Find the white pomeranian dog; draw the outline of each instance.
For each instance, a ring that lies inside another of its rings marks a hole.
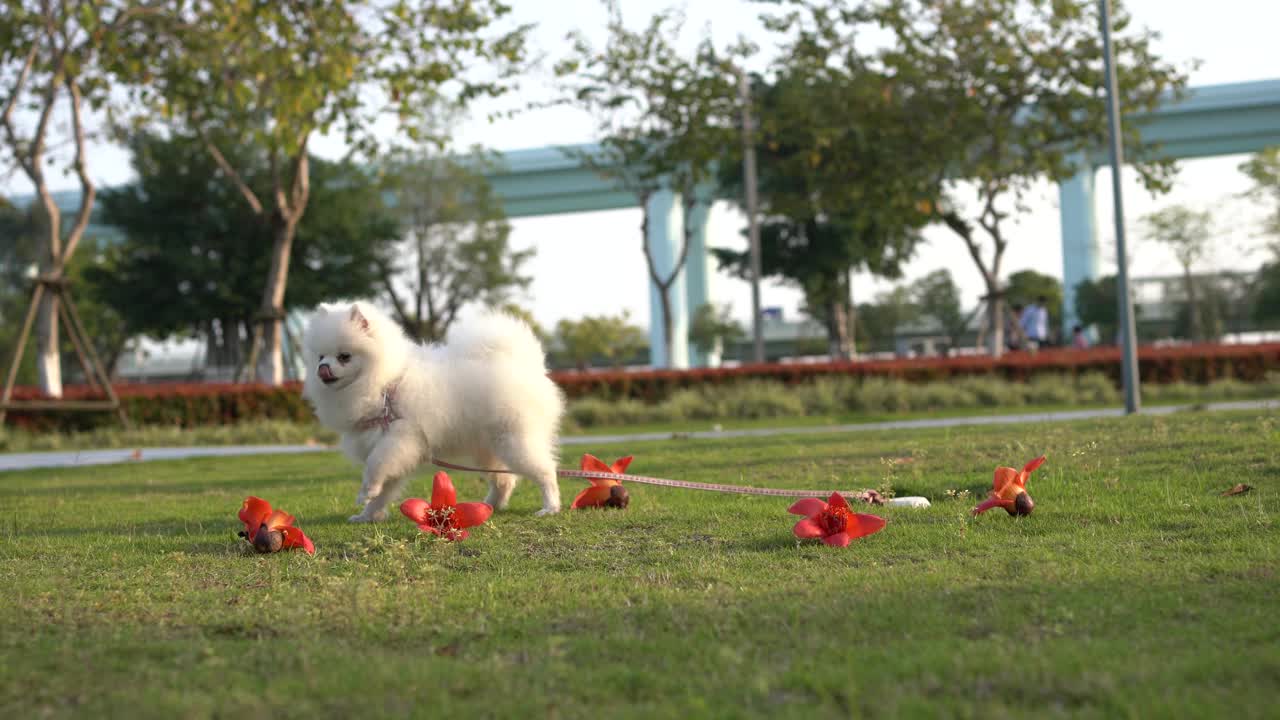
[[[538,483],[542,496],[541,516],[562,509],[556,473],[559,424],[565,406],[561,391],[548,377],[542,345],[524,321],[491,310],[452,329],[443,345],[421,345],[411,341],[393,319],[369,303],[322,306],[305,331],[304,346],[314,367],[305,380],[304,393],[323,426],[340,433],[343,453],[365,468],[357,502],[364,510],[350,518],[353,523],[385,520],[388,504],[398,500],[413,471],[434,458],[455,462],[473,461],[478,467],[508,470],[515,474],[490,474],[487,502],[497,510],[506,507],[519,474]]]

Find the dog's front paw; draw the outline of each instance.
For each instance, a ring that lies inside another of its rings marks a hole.
[[[562,509],[558,506],[554,507],[545,507],[536,512],[535,513],[535,517],[540,517],[558,514]]]
[[[367,523],[380,522],[386,519],[388,515],[385,510],[381,510],[371,513],[366,511],[349,517],[348,520],[351,523]]]

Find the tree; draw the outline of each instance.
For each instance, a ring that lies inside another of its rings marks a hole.
[[[1083,326],[1095,326],[1099,334],[1100,342],[1104,344],[1118,344],[1118,311],[1116,276],[1111,275],[1090,281],[1084,281],[1076,286],[1076,314]],[[1135,315],[1139,314],[1139,308],[1135,306]]]
[[[123,316],[87,277],[103,264],[106,256],[114,246],[114,239],[87,234],[76,255],[71,260],[65,272],[70,285],[76,287],[75,303],[88,340],[97,355],[108,378],[116,376],[120,358],[131,345],[133,337]],[[62,352],[65,364],[68,358],[75,358],[74,353],[69,353],[64,342]],[[83,383],[88,378],[79,378]]]
[[[868,15],[895,39],[879,56],[899,91],[917,96],[930,108],[916,121],[939,176],[949,176],[947,200],[936,207],[936,216],[965,244],[986,285],[992,353],[997,355],[1003,346],[1002,260],[1009,241],[1005,223],[1024,211],[1024,197],[1038,180],[1062,181],[1087,167],[1086,153],[1104,145],[1108,137],[1097,0],[981,0],[977,2],[935,2],[931,0],[883,0]],[[1113,0],[1113,40],[1120,106],[1126,117],[1152,110],[1170,94],[1185,87],[1186,74],[1156,55],[1150,30],[1130,30],[1131,17]],[[1175,168],[1172,160],[1161,157],[1156,146],[1142,143],[1138,123],[1124,124],[1126,156],[1149,190],[1166,190]],[[958,191],[966,181],[976,190],[977,212],[967,212]],[[856,13],[850,22],[857,23],[868,17]]]
[[[14,356],[20,328],[30,297],[29,289],[30,277],[38,263],[41,240],[34,216],[35,208],[23,210],[16,207],[7,200],[0,197],[0,238],[5,239],[0,244],[0,356],[6,364]],[[25,354],[17,378],[18,384],[31,384],[37,381],[35,355]]]
[[[1194,305],[1189,302],[1182,303],[1176,312],[1172,332],[1173,336],[1197,338],[1201,341],[1217,341],[1225,334],[1233,299],[1224,287],[1213,278],[1205,278],[1196,280],[1196,300]]]
[[[1240,170],[1246,174],[1254,183],[1247,195],[1271,203],[1270,213],[1263,223],[1262,230],[1264,234],[1272,238],[1272,248],[1275,255],[1280,259],[1280,146],[1273,146],[1258,153],[1240,165]]]
[[[151,10],[149,6],[138,2],[55,3],[6,0],[0,7],[0,88],[0,125],[3,149],[31,184],[37,198],[40,237],[38,267],[39,276],[51,280],[61,279],[89,224],[97,189],[88,172],[86,113],[104,106],[109,98],[110,81],[129,82],[119,49],[134,20]],[[39,305],[36,325],[38,382],[43,393],[56,398],[62,396],[62,375],[59,354],[58,294],[44,292]],[[51,193],[48,174],[55,164],[50,152],[57,144],[52,136],[61,124],[53,120],[60,107],[66,110],[68,142],[74,153],[68,169],[73,170],[80,187],[80,201],[67,228]],[[32,128],[22,128],[18,112],[34,113]]]
[[[1255,321],[1260,325],[1266,328],[1274,328],[1280,325],[1280,259],[1263,265],[1258,272],[1253,290],[1254,298],[1252,305],[1252,314]]]
[[[1201,341],[1206,338],[1202,308],[1198,300],[1198,288],[1193,276],[1193,268],[1208,252],[1211,239],[1211,214],[1207,211],[1197,211],[1181,206],[1171,206],[1147,215],[1142,219],[1148,238],[1169,246],[1183,271],[1190,336],[1193,341]]]
[[[1048,327],[1051,336],[1056,333],[1055,328],[1060,328],[1062,321],[1063,297],[1062,283],[1055,277],[1030,270],[1024,270],[1009,275],[1004,293],[1005,299],[1011,305],[1028,305],[1044,297],[1049,318]]]
[[[397,319],[409,335],[420,341],[442,341],[461,308],[475,303],[500,307],[509,303],[511,293],[528,287],[532,277],[520,274],[522,266],[533,256],[533,249],[518,251],[510,248],[510,228],[498,198],[482,173],[489,163],[477,150],[466,164],[424,150],[402,158],[394,168],[392,186],[408,252],[396,254],[406,262],[396,262],[391,255],[381,259],[382,290],[390,300]]]
[[[0,358],[14,358],[21,325],[30,300],[30,282],[39,264],[41,242],[45,239],[42,219],[43,211],[37,204],[21,210],[0,198],[0,237],[7,241],[0,244]],[[84,276],[100,259],[103,242],[88,233],[62,272],[69,285],[77,288],[75,299],[78,314],[86,328],[87,338],[101,360],[108,376],[113,374],[118,357],[129,339],[125,333],[123,322],[113,308],[102,302]],[[35,384],[38,380],[36,355],[25,353],[16,377],[17,384]],[[61,342],[58,348],[60,369],[69,359],[74,366],[77,359],[68,342]],[[63,377],[75,379],[69,372]]]
[[[552,334],[550,333],[537,322],[532,313],[523,307],[510,302],[501,306],[500,310],[526,323],[535,336],[545,348],[549,345],[553,338]]]
[[[311,199],[310,141],[318,134],[339,134],[355,152],[370,154],[377,146],[373,127],[388,115],[410,137],[420,136],[423,127],[415,124],[425,110],[503,93],[523,58],[526,27],[498,33],[491,29],[510,9],[499,0],[420,0],[308,2],[231,2],[227,0],[175,0],[137,53],[146,59],[155,81],[140,96],[154,112],[174,127],[197,135],[259,222],[271,232],[271,253],[255,324],[254,349],[265,335],[267,381],[278,384],[284,378],[281,351],[285,295],[295,235]],[[268,187],[256,188],[229,157],[224,143],[259,150],[270,170]]]
[[[1270,213],[1263,223],[1262,232],[1271,239],[1272,260],[1261,267],[1255,280],[1253,310],[1252,314],[1256,322],[1266,327],[1274,327],[1280,318],[1280,146],[1273,146],[1255,155],[1239,167],[1253,182],[1253,187],[1247,192],[1250,196],[1270,204]]]
[[[920,309],[913,299],[911,289],[905,286],[898,286],[888,291],[878,294],[874,303],[866,303],[858,305],[858,313],[861,320],[860,328],[872,342],[882,347],[886,345],[893,347],[899,327],[915,320],[920,316]]]
[[[939,269],[915,281],[912,287],[914,303],[922,313],[933,318],[939,323],[951,346],[956,346],[960,337],[966,332],[968,318],[963,310],[960,298],[960,292],[948,269]]]
[[[644,332],[630,323],[628,311],[615,316],[586,316],[577,321],[563,319],[557,324],[556,333],[563,354],[579,370],[584,370],[595,357],[603,358],[614,366],[643,349],[646,342]]]
[[[853,38],[839,33],[839,15],[813,5],[765,21],[771,30],[783,36],[783,50],[770,69],[771,80],[758,77],[753,94],[759,129],[755,148],[759,167],[761,261],[763,274],[787,280],[804,290],[806,312],[826,327],[832,357],[853,356],[852,274],[860,270],[895,279],[921,239],[918,231],[928,219],[928,210],[938,197],[939,183],[925,158],[918,158],[918,114],[913,97],[894,92],[892,79],[868,66],[868,60],[854,48]],[[732,157],[722,164],[720,179],[726,195],[741,198],[744,192],[740,159]],[[748,271],[748,253],[717,250],[720,261],[742,276]]]
[[[689,339],[701,352],[709,354],[718,351],[726,345],[736,342],[745,336],[745,329],[730,316],[731,308],[727,305],[718,306],[708,303],[701,306],[695,311],[689,330]]]
[[[247,341],[252,334],[261,279],[270,265],[271,231],[262,224],[222,173],[198,137],[168,137],[139,133],[128,142],[137,179],[125,187],[104,191],[101,203],[104,223],[119,229],[123,239],[104,250],[102,261],[85,269],[85,282],[98,301],[117,309],[130,333],[156,337],[203,337],[207,343],[207,364],[223,367],[241,367],[247,359]],[[379,260],[390,253],[399,236],[396,219],[384,202],[380,181],[350,163],[336,163],[310,158],[313,206],[297,227],[294,254],[299,258],[286,296],[291,307],[307,308],[333,298],[372,295],[380,285]],[[271,166],[259,150],[221,143],[227,160],[239,168],[245,182],[258,193],[271,188]]]
[[[570,36],[574,46],[571,55],[557,66],[557,72],[564,80],[567,100],[592,113],[600,135],[598,153],[570,152],[576,159],[635,195],[642,212],[641,234],[649,277],[659,295],[668,365],[674,332],[670,290],[684,268],[694,230],[692,222],[685,222],[681,244],[669,272],[659,269],[650,242],[649,199],[666,187],[679,195],[687,221],[698,204],[710,202],[707,191],[714,176],[715,162],[736,135],[732,118],[737,107],[735,85],[732,78],[733,57],[747,54],[750,49],[743,44],[724,52],[716,51],[709,38],[702,38],[691,57],[680,52],[676,45],[683,19],[670,10],[654,15],[643,32],[633,32],[625,26],[617,0],[606,0],[608,41],[598,52],[580,32]]]

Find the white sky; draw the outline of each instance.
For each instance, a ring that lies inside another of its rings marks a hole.
[[[535,278],[524,303],[544,326],[585,313],[629,311],[639,325],[648,323],[649,296],[639,233],[639,209],[513,220],[513,243],[537,249],[529,268]],[[1275,28],[1280,27],[1280,3],[1255,0],[1219,0],[1210,7],[1190,0],[1128,0],[1127,5],[1137,21],[1163,35],[1156,48],[1166,59],[1183,64],[1199,59],[1201,66],[1190,73],[1192,86],[1280,77],[1280,53],[1275,51]],[[1125,207],[1134,258],[1134,275],[1175,273],[1173,258],[1161,247],[1142,241],[1135,229],[1140,215],[1172,203],[1214,210],[1222,239],[1209,263],[1215,268],[1254,267],[1262,257],[1252,251],[1252,230],[1263,210],[1237,197],[1248,185],[1236,168],[1242,156],[1186,161],[1174,192],[1153,200],[1126,174]],[[479,143],[493,149],[510,150],[595,140],[593,124],[587,114],[567,108],[530,112],[492,123],[485,119],[486,110],[498,110],[551,96],[550,71],[545,69],[526,80],[518,97],[482,108],[457,129],[459,146]],[[515,21],[538,24],[531,38],[536,50],[547,55],[546,69],[565,51],[565,34],[578,28],[598,43],[604,38],[604,6],[589,1],[513,0]],[[1032,197],[1032,210],[1016,225],[1005,262],[1006,273],[1028,268],[1061,276],[1060,234],[1056,187],[1046,184]],[[688,41],[709,25],[719,46],[743,34],[759,42],[767,56],[770,39],[756,20],[763,6],[739,0],[702,0],[686,3]],[[927,244],[907,268],[908,280],[942,267],[950,268],[970,304],[981,294],[981,279],[959,240],[942,227],[926,230]],[[104,186],[127,182],[131,176],[127,155],[118,148],[97,144],[90,155],[91,175]],[[725,205],[714,208],[708,238],[714,246],[745,247],[742,216]],[[711,286],[715,301],[732,303],[735,316],[747,319],[751,294],[745,282],[718,275]],[[1104,252],[1111,247],[1110,172],[1104,169],[1098,177],[1098,226]],[[763,305],[784,307],[788,317],[795,317],[801,295],[794,289],[765,284]],[[673,3],[662,0],[622,0],[627,21],[638,26],[654,12]],[[862,302],[889,285],[869,277],[855,279],[855,296]],[[0,193],[30,193],[30,188],[19,177],[0,178]],[[341,152],[336,143],[317,143],[317,151],[329,155]],[[54,187],[74,187],[72,178],[59,178]],[[1104,273],[1115,265],[1104,259]]]

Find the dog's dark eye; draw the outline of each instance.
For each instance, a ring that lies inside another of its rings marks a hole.
[[[343,364],[345,364],[349,362],[352,356],[348,353],[339,353],[337,356],[338,361]]]

